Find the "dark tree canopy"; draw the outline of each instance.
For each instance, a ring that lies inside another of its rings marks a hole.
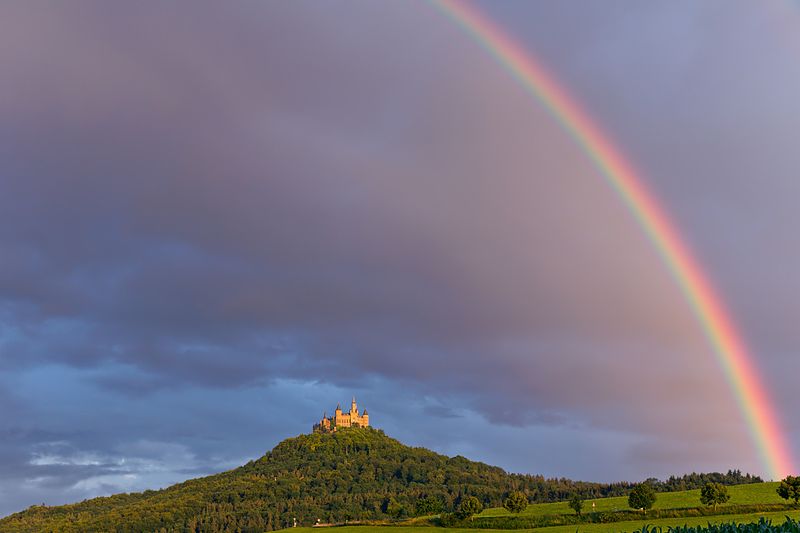
[[[761,477],[749,474],[744,474],[739,470],[728,470],[726,474],[716,472],[708,473],[693,473],[684,475],[679,477],[671,476],[666,481],[660,481],[656,479],[650,479],[646,481],[651,483],[657,492],[668,492],[698,489],[702,489],[706,483],[718,483],[729,486],[756,483],[762,483],[763,479]]]

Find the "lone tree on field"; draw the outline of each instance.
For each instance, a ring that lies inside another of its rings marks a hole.
[[[700,497],[700,501],[705,505],[709,506],[713,505],[716,512],[717,505],[726,503],[730,498],[727,487],[719,483],[714,483],[708,482],[701,490]]]
[[[462,519],[470,518],[472,521],[473,516],[479,513],[483,510],[483,506],[479,500],[475,496],[471,496],[462,500],[459,509],[459,517]]]
[[[796,506],[800,500],[800,476],[788,476],[782,480],[776,491],[779,496],[787,500],[792,499]]]
[[[651,484],[647,483],[642,483],[635,486],[629,495],[628,502],[629,506],[634,509],[639,509],[646,513],[646,511],[652,507],[656,500],[656,494]]]
[[[503,503],[503,507],[512,513],[519,513],[526,509],[528,502],[527,496],[524,493],[517,491],[510,493]]]
[[[574,493],[569,501],[569,507],[575,511],[578,516],[580,516],[584,505],[584,500],[578,492]]]

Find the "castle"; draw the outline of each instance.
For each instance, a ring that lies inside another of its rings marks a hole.
[[[333,416],[329,417],[324,413],[322,419],[313,426],[313,432],[327,433],[336,431],[339,427],[369,427],[369,415],[365,408],[363,414],[359,414],[355,397],[353,397],[349,413],[344,413],[338,404]]]

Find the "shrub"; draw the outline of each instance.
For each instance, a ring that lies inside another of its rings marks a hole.
[[[458,517],[455,513],[442,513],[439,517],[435,522],[438,526],[449,528],[456,526],[460,521]]]
[[[776,491],[779,496],[787,500],[792,499],[795,503],[796,506],[800,498],[800,476],[788,476],[782,480]]]
[[[503,507],[512,513],[519,513],[526,509],[528,503],[528,499],[526,495],[521,492],[517,491],[509,494],[509,496],[505,499],[503,503]]]
[[[423,498],[418,499],[415,505],[415,510],[417,515],[432,515],[441,513],[443,509],[443,505],[441,500],[434,496],[428,496]]]
[[[483,510],[483,506],[479,500],[475,496],[471,496],[464,499],[460,504],[458,514],[459,518],[463,519],[472,518],[475,514],[479,514]]]
[[[569,507],[575,511],[579,517],[583,508],[584,502],[583,498],[578,493],[574,493],[569,502]]]

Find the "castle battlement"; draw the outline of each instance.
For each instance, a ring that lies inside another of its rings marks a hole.
[[[324,413],[322,419],[313,426],[313,432],[319,432],[324,433],[333,432],[342,427],[369,427],[369,416],[366,408],[360,415],[359,413],[355,397],[353,397],[350,410],[349,412],[343,412],[338,403],[333,416],[329,417]]]

